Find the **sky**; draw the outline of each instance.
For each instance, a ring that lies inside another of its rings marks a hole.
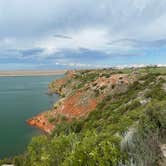
[[[125,65],[156,64],[166,64],[166,0],[81,0],[0,0],[0,70],[37,69],[52,69],[75,68],[83,68],[108,67]]]

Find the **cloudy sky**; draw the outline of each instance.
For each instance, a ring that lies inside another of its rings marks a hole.
[[[69,0],[0,0],[0,70],[23,69],[54,69],[75,67],[95,67],[137,64],[166,64],[166,0]]]

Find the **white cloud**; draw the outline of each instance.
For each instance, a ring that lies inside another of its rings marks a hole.
[[[160,39],[165,38],[166,36],[166,20],[165,22],[166,18],[166,13],[157,18],[152,21],[151,24],[150,24],[146,27],[145,27],[143,32],[144,38],[153,39],[153,40],[157,38]]]
[[[166,16],[166,0],[101,0],[49,0],[45,1],[37,0],[0,0],[0,58],[3,57],[6,50],[34,50],[39,47],[45,51],[35,55],[27,56],[27,58],[44,60],[52,56],[61,56],[60,60],[68,61],[67,55],[63,54],[63,50],[72,50],[76,52],[81,48],[98,51],[110,56],[123,55],[125,56],[132,52],[139,52],[139,41],[142,41],[148,47],[154,45],[143,41],[158,40],[166,37],[166,22],[165,24]],[[26,58],[26,57],[14,52],[13,54],[16,58]],[[137,40],[136,44],[131,39]],[[165,41],[163,39],[162,44],[163,46]],[[160,45],[159,41],[156,46]],[[130,39],[128,40],[121,40],[123,39]],[[112,41],[119,41],[120,42],[114,42]],[[58,52],[62,53],[57,55]]]
[[[102,64],[99,65],[95,64],[97,65],[93,64],[89,64],[85,63],[87,64],[83,63],[77,63],[71,62],[69,63],[57,62],[54,64],[59,65],[72,67],[76,67],[77,69],[77,67],[82,68],[98,68],[111,67],[110,65]]]
[[[72,37],[70,38],[72,39],[60,38],[56,38],[52,33],[52,36],[47,38],[42,39],[42,40],[37,42],[35,47],[39,47],[44,49],[45,50],[44,54],[47,55],[49,55],[53,53],[59,52],[63,50],[68,49],[78,50],[81,48],[92,49],[102,51],[100,50],[105,50],[109,41],[110,40],[108,31],[105,29],[92,28],[88,28],[86,29],[82,29],[75,33],[74,32],[70,32],[67,34],[64,35]]]

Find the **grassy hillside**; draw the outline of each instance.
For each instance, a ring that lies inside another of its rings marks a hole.
[[[1,163],[13,163],[17,166],[132,166],[155,166],[165,164],[165,158],[163,157],[161,148],[166,142],[166,68],[156,68],[144,68],[136,70],[129,69],[121,70],[95,70],[93,73],[88,70],[84,71],[78,71],[79,75],[74,78],[77,84],[72,84],[72,80],[67,82],[64,86],[69,87],[73,86],[73,90],[70,94],[83,88],[89,83],[94,82],[102,73],[106,77],[113,74],[122,73],[133,75],[137,72],[137,80],[130,84],[124,92],[110,93],[108,91],[102,100],[98,103],[96,108],[88,114],[88,116],[77,118],[73,118],[71,122],[65,119],[67,118],[61,118],[61,121],[55,125],[54,131],[49,135],[44,135],[33,138],[25,153],[10,159],[4,159]],[[105,93],[101,90],[96,96]],[[50,120],[50,122],[55,120]]]

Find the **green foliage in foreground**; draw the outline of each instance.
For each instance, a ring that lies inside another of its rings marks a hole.
[[[137,82],[129,88],[129,89],[126,93],[108,96],[97,107],[95,111],[91,112],[87,119],[75,120],[71,123],[64,122],[56,126],[55,130],[51,136],[41,136],[33,138],[26,151],[25,154],[14,158],[10,161],[1,161],[0,163],[13,163],[17,166],[116,166],[121,163],[131,166],[133,159],[136,166],[141,166],[138,164],[142,163],[146,166],[146,164],[155,165],[158,158],[158,142],[162,141],[165,136],[166,122],[166,94],[162,88],[162,84],[166,81],[162,79],[155,79],[159,76],[155,74],[150,74],[140,79],[144,81],[143,83]],[[127,132],[132,127],[134,127],[136,131],[133,136],[133,140],[126,144],[125,148],[122,151],[121,144]],[[145,95],[146,99],[150,99],[149,104],[141,105],[138,97],[138,93],[148,89]],[[148,140],[153,137],[154,138],[152,142]],[[146,162],[150,161],[150,163]]]

